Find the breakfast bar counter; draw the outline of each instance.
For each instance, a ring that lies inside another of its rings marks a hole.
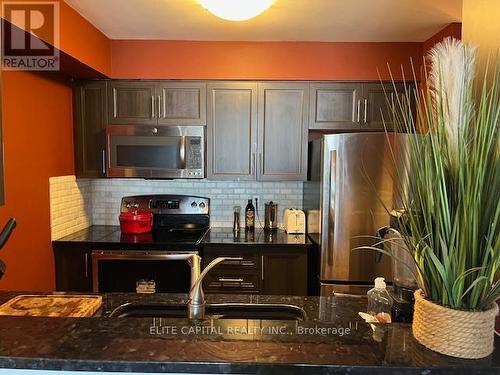
[[[372,327],[358,319],[357,312],[365,308],[367,299],[350,297],[299,297],[232,295],[207,295],[208,304],[222,303],[283,304],[301,306],[307,317],[302,320],[207,319],[200,324],[194,324],[183,318],[154,318],[108,317],[112,310],[125,303],[148,304],[185,304],[187,295],[181,294],[136,295],[138,294],[104,294],[102,309],[93,318],[57,318],[0,316],[0,368],[89,371],[145,372],[158,373],[223,373],[376,374],[500,374],[500,358],[497,350],[488,358],[473,361],[456,359],[440,355],[424,348],[413,339],[410,325],[394,324]],[[4,302],[20,293],[0,292],[0,303]]]

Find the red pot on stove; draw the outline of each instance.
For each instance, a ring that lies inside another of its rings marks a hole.
[[[119,218],[120,224],[120,228],[122,233],[128,233],[133,234],[150,232],[152,228],[153,218],[153,214],[150,212],[121,212]]]

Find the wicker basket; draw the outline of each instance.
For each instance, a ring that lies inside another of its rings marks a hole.
[[[442,354],[460,358],[473,359],[483,358],[493,353],[494,345],[495,318],[498,313],[498,307],[496,303],[487,311],[466,311],[447,308],[429,301],[425,299],[422,290],[416,290],[415,295],[415,305],[412,329],[415,339],[426,347]]]

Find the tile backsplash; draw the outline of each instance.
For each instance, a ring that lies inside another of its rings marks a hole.
[[[51,233],[52,240],[58,239],[72,233],[90,226],[92,222],[91,199],[92,187],[91,180],[84,179],[80,180],[76,180],[75,176],[62,176],[49,178],[50,213]]]
[[[223,227],[231,227],[233,207],[240,206],[243,215],[247,200],[255,196],[259,197],[258,212],[262,226],[264,221],[264,202],[272,201],[278,204],[279,212],[279,221],[281,225],[284,209],[290,207],[302,208],[302,182],[270,182],[183,180],[106,179],[75,179],[75,175],[50,178],[51,221],[52,231],[52,238],[56,239],[90,225],[119,225],[118,216],[121,198],[130,195],[155,194],[175,194],[204,196],[211,199],[210,213],[212,226]]]
[[[211,199],[210,208],[211,225],[221,227],[232,227],[233,207],[237,205],[241,207],[241,212],[243,213],[248,200],[255,196],[259,196],[259,203],[258,212],[263,226],[264,219],[264,203],[272,200],[279,205],[279,222],[281,222],[284,209],[288,207],[302,208],[302,182],[230,182],[199,180],[195,181],[187,180],[152,180],[130,179],[97,179],[92,181],[92,221],[94,225],[117,225],[121,197],[128,195],[153,194],[175,194],[204,196]]]

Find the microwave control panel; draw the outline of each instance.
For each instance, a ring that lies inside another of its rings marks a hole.
[[[198,170],[202,170],[202,163],[203,157],[202,159],[203,152],[202,137],[188,137],[187,141],[188,143],[186,159],[186,163],[187,169]]]

